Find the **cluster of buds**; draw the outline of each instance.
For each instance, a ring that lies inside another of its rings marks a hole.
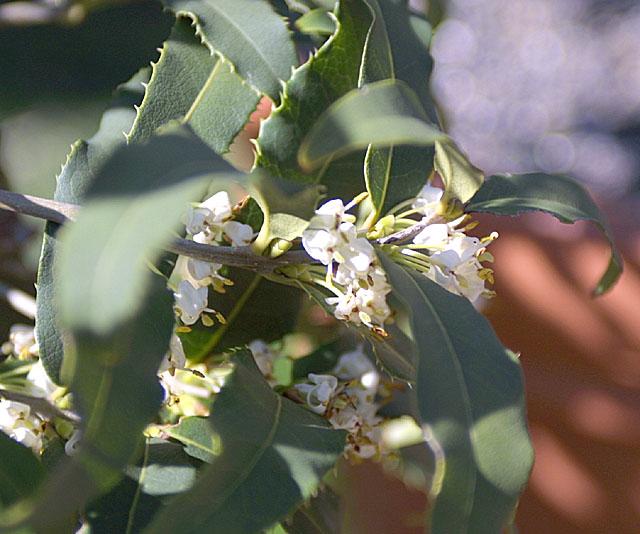
[[[384,420],[377,413],[380,406],[376,399],[380,391],[380,374],[360,348],[354,351],[343,354],[330,374],[309,374],[307,382],[294,386],[305,401],[310,410],[325,417],[334,428],[347,431],[348,435],[346,453],[348,457],[356,460],[367,459],[379,459],[387,452],[382,442],[382,424]]]
[[[349,321],[355,324],[363,324],[371,328],[382,327],[391,314],[385,297],[391,290],[383,270],[378,263],[374,248],[367,238],[359,236],[355,223],[355,217],[345,212],[358,203],[358,198],[345,206],[339,198],[325,203],[317,209],[302,237],[302,245],[309,255],[327,267],[325,280],[315,280],[331,291],[335,296],[327,298],[327,304],[334,306],[334,315],[340,320]]]
[[[186,219],[187,237],[198,243],[212,245],[246,246],[256,237],[251,226],[233,220],[233,210],[228,194],[222,190],[201,203],[190,206]],[[189,258],[187,258],[187,276],[181,281],[175,294],[176,308],[182,322],[186,325],[193,325],[201,318],[205,326],[211,326],[213,322],[210,316],[204,314],[209,312],[215,315],[219,321],[224,322],[224,317],[208,307],[208,287],[210,286],[217,292],[224,293],[225,286],[232,285],[231,281],[218,273],[223,265]]]

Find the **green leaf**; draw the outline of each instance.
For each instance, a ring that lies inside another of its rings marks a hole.
[[[615,246],[611,232],[604,217],[586,190],[577,182],[567,177],[536,173],[519,175],[492,175],[465,207],[465,212],[484,212],[502,215],[516,215],[523,212],[534,211],[541,211],[551,214],[564,223],[573,223],[579,220],[591,221],[598,226],[610,243],[612,254],[607,270],[601,278],[595,290],[596,295],[602,294],[612,287],[622,273],[623,261]]]
[[[3,460],[0,464],[0,509],[7,506],[22,498],[26,498],[32,494],[40,483],[44,474],[44,469],[31,450],[18,443],[0,430],[0,456]]]
[[[230,348],[245,345],[255,339],[262,339],[268,342],[280,338],[294,327],[300,302],[300,296],[296,289],[272,282],[257,274],[246,270],[229,268],[226,275],[235,283],[223,295],[210,291],[209,296],[210,306],[226,318],[226,324],[217,323],[209,328],[197,322],[189,333],[179,333],[187,357],[195,361],[201,361],[212,354],[218,354]]]
[[[110,534],[116,532],[139,532],[150,523],[157,511],[164,506],[171,496],[189,489],[195,482],[199,462],[193,460],[185,454],[180,445],[154,438],[148,438],[139,462],[134,465],[127,467],[124,479],[108,493],[91,503],[85,511],[85,516],[93,534]]]
[[[369,0],[376,13],[376,19],[369,37],[363,63],[364,83],[370,83],[388,78],[404,81],[418,96],[431,121],[437,123],[437,116],[428,89],[428,81],[432,66],[432,61],[428,51],[431,29],[428,23],[410,12],[405,0],[386,0],[378,4],[373,0]],[[425,183],[433,167],[434,148],[430,146],[422,147],[404,146],[378,147],[370,146],[365,159],[365,181],[374,208],[371,223],[404,200],[414,197]],[[372,69],[371,63],[377,66]]]
[[[63,532],[67,523],[87,501],[111,489],[122,476],[122,470],[133,456],[142,440],[142,431],[157,413],[161,405],[163,396],[157,377],[157,370],[167,349],[174,324],[173,299],[162,276],[153,275],[145,293],[140,296],[140,304],[132,307],[127,315],[107,332],[89,331],[85,320],[67,323],[74,338],[65,357],[64,372],[68,377],[75,404],[82,418],[83,436],[76,454],[61,461],[43,485],[36,502],[23,502],[0,518],[0,529],[9,530],[27,524],[37,531]],[[64,268],[58,272],[63,279],[70,272]],[[84,303],[80,293],[76,304],[81,307]],[[81,258],[84,250],[78,249],[76,254]]]
[[[186,16],[194,22],[197,33],[210,50],[220,54],[236,67],[239,75],[256,88],[277,101],[281,90],[281,82],[289,79],[292,69],[296,64],[296,53],[284,20],[277,15],[267,1],[247,0],[165,0],[165,4],[179,16]]]
[[[323,9],[314,9],[309,11],[295,21],[295,26],[301,33],[316,35],[330,35],[334,33],[336,29],[336,25],[335,20],[327,10]]]
[[[443,201],[447,202],[451,201],[463,203],[468,202],[483,184],[484,178],[483,172],[473,166],[461,150],[457,147],[453,141],[449,139],[436,142],[436,154],[434,163],[435,169],[442,179],[445,187],[445,191]]]
[[[59,259],[60,278],[59,285],[59,300],[61,316],[67,325],[100,333],[107,332],[140,305],[141,296],[145,293],[149,272],[147,262],[155,262],[160,256],[161,249],[170,239],[189,201],[202,196],[212,173],[232,175],[230,166],[203,144],[185,127],[174,127],[152,138],[146,144],[121,146],[100,168],[86,196],[86,202],[74,225],[63,229],[65,234]]]
[[[183,417],[178,425],[168,428],[166,431],[169,436],[179,441],[184,445],[184,449],[187,454],[193,457],[211,464],[222,451],[221,443],[219,438],[213,430],[207,418],[199,417]]]
[[[311,498],[296,510],[292,517],[284,522],[284,531],[294,534],[333,534],[341,531],[342,527],[341,507],[340,498],[330,487],[325,486],[319,491],[317,495]]]
[[[226,153],[235,137],[242,129],[259,102],[260,95],[237,74],[231,64],[222,58],[218,59],[201,43],[186,19],[178,19],[170,37],[164,44],[158,62],[153,65],[153,72],[133,126],[128,138],[129,142],[144,140],[170,121],[176,119],[188,124],[204,143],[220,155]]]
[[[502,346],[486,319],[479,314],[468,300],[449,292],[419,273],[403,268],[385,258],[383,263],[396,296],[404,303],[419,355],[416,388],[419,415],[429,443],[436,456],[436,469],[431,490],[436,496],[431,518],[431,531],[435,533],[468,532],[500,532],[514,512],[519,496],[528,478],[533,460],[533,452],[527,431],[522,377],[517,358]]]
[[[332,430],[324,419],[273,392],[259,372],[249,351],[240,351],[234,357],[235,369],[216,399],[210,418],[211,425],[221,440],[222,452],[202,473],[192,490],[174,500],[156,519],[148,532],[170,532],[197,533],[205,530],[228,534],[259,531],[272,525],[292,510],[315,490],[325,472],[329,470],[344,449],[344,432]]]
[[[257,141],[257,154],[256,165],[265,169],[272,175],[304,183],[316,182],[319,177],[305,174],[298,166],[297,155],[301,141],[325,109],[342,96],[358,86],[360,68],[366,39],[372,19],[371,10],[364,0],[341,0],[336,8],[337,30],[308,61],[295,70],[289,81],[285,84],[282,102],[262,124]]]
[[[125,85],[119,87],[111,107],[104,113],[98,132],[86,142],[80,141],[75,143],[58,178],[54,199],[58,201],[79,204],[93,179],[95,171],[115,150],[125,142],[123,132],[129,130],[135,118],[134,104],[140,103],[143,96],[143,89],[141,82],[149,77],[142,71]],[[60,383],[60,370],[64,353],[62,339],[57,322],[57,311],[54,306],[55,294],[53,279],[54,262],[57,255],[57,224],[49,222],[46,226],[38,272],[37,285],[37,294],[36,335],[39,345],[39,353],[45,369],[54,382]]]
[[[320,118],[315,124],[300,146],[299,160],[302,167],[309,170],[317,168],[332,158],[363,148],[371,144],[383,146],[408,144],[428,146],[445,137],[429,120],[415,94],[404,82],[385,80],[352,91],[333,104]]]

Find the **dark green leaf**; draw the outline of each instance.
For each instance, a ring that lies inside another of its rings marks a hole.
[[[123,132],[128,131],[135,118],[134,105],[140,103],[143,96],[143,89],[141,82],[149,78],[146,73],[141,72],[129,82],[118,89],[112,106],[105,112],[98,132],[86,142],[82,141],[75,143],[58,178],[54,200],[76,204],[80,203],[93,178],[96,170],[115,150],[125,142]],[[49,222],[46,226],[37,279],[37,297],[36,334],[39,345],[40,357],[49,376],[56,382],[60,383],[60,369],[63,357],[63,345],[57,322],[57,311],[54,307],[54,293],[53,272],[54,260],[57,255],[57,224]]]
[[[170,532],[197,533],[205,531],[229,534],[260,531],[272,525],[292,510],[315,490],[325,472],[329,470],[343,450],[345,437],[343,432],[334,430],[320,417],[273,392],[259,372],[249,351],[241,351],[234,357],[235,369],[215,401],[210,420],[213,429],[221,438],[222,452],[202,474],[191,491],[177,498],[156,519],[148,532]]]
[[[22,503],[17,512],[0,518],[0,530],[3,526],[8,530],[26,522],[37,531],[48,529],[53,532],[64,532],[70,518],[89,500],[112,488],[122,476],[122,470],[133,456],[142,440],[142,431],[157,413],[163,397],[156,373],[168,346],[174,324],[173,301],[171,294],[165,289],[166,280],[154,274],[145,294],[139,295],[140,303],[107,332],[92,332],[84,321],[75,320],[68,323],[74,339],[65,358],[63,373],[68,377],[75,404],[82,417],[83,438],[76,454],[61,461],[44,484],[37,503]],[[82,295],[78,295],[78,306],[83,306]],[[60,276],[65,277],[69,272],[61,269]],[[81,255],[85,250],[79,249],[76,254]]]
[[[335,20],[325,9],[314,9],[309,11],[295,21],[295,27],[301,32],[306,34],[329,35],[334,34],[336,27]]]
[[[340,497],[330,488],[325,486],[320,490],[316,496],[311,498],[296,510],[292,517],[284,522],[284,527],[285,531],[291,534],[332,534],[341,532],[342,524]]]
[[[611,232],[604,217],[586,190],[577,182],[567,177],[536,173],[520,175],[492,175],[465,207],[465,212],[484,212],[505,215],[516,215],[523,212],[534,211],[541,211],[551,214],[564,223],[571,223],[581,220],[591,221],[598,226],[610,243],[612,252],[608,267],[595,290],[595,294],[599,295],[610,289],[622,273],[623,261],[614,244]]]
[[[384,258],[383,263],[395,292],[409,314],[413,335],[419,354],[416,387],[419,417],[437,459],[432,492],[437,495],[431,518],[431,531],[435,533],[468,532],[500,532],[512,515],[521,492],[528,478],[533,460],[533,453],[527,432],[522,377],[517,358],[501,345],[487,320],[479,314],[468,300],[449,292],[419,273],[401,267]]]
[[[211,464],[222,451],[221,443],[219,438],[213,430],[207,418],[199,417],[183,417],[178,425],[168,428],[167,432],[169,436],[179,441],[184,445],[184,449],[186,453],[193,457]]]
[[[415,94],[404,82],[387,80],[365,86],[349,93],[336,102],[320,117],[304,140],[300,147],[299,160],[302,167],[311,170],[320,166],[330,159],[373,144],[381,146],[398,145],[432,145],[438,140],[447,137],[430,122]]]
[[[268,280],[261,276],[249,271],[240,269],[229,269],[227,275],[235,284],[223,295],[211,291],[209,301],[211,307],[223,314],[226,319],[226,324],[217,323],[210,328],[198,323],[192,326],[191,332],[179,334],[187,357],[199,362],[211,354],[220,353],[229,348],[244,345],[255,339],[262,339],[268,342],[278,339],[291,330],[295,324],[297,311],[300,304],[300,295],[295,289]]]
[[[18,443],[4,433],[0,431],[0,466],[0,508],[6,507],[18,500],[31,496],[44,476],[44,469],[31,450]]]
[[[291,78],[285,85],[282,102],[262,125],[257,144],[257,165],[264,168],[272,175],[306,183],[317,181],[318,177],[307,175],[299,169],[297,159],[298,148],[304,137],[325,109],[350,90],[358,87],[359,73],[366,39],[372,19],[371,10],[364,0],[343,0],[337,7],[337,30],[308,61],[295,70]]]
[[[157,439],[148,438],[139,463],[127,468],[125,478],[108,493],[87,506],[85,516],[93,534],[110,534],[118,532],[139,532],[150,523],[153,517],[170,497],[190,488],[195,481],[198,467],[184,452],[180,445]]]
[[[166,5],[179,15],[188,17],[194,21],[198,34],[211,51],[219,53],[236,67],[239,75],[259,90],[277,101],[281,91],[281,82],[289,79],[292,69],[296,64],[296,54],[284,20],[277,15],[267,1],[259,0],[165,0]]]
[[[260,95],[238,76],[230,63],[222,58],[216,59],[195,34],[187,19],[178,19],[170,37],[163,46],[159,61],[153,65],[153,72],[135,122],[128,138],[130,142],[146,139],[162,126],[175,119],[179,119],[188,124],[204,143],[219,154],[226,153],[233,140],[242,129],[257,106]]]

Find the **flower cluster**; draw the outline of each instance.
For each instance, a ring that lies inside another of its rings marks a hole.
[[[42,449],[43,443],[44,421],[37,415],[31,411],[31,407],[25,403],[4,399],[0,399],[0,429],[16,441],[33,450],[38,453]]]
[[[327,275],[323,285],[333,292],[335,296],[327,298],[327,303],[333,306],[336,318],[371,327],[381,327],[389,317],[390,311],[386,301],[386,296],[391,290],[383,270],[379,265],[373,246],[366,238],[358,235],[354,216],[346,213],[353,203],[345,206],[339,198],[327,202],[318,208],[302,236],[302,245],[310,256],[327,266]]]
[[[6,355],[12,354],[19,359],[26,360],[37,358],[39,352],[39,348],[35,339],[34,328],[31,326],[20,324],[15,324],[10,327],[9,340],[2,345],[2,353]]]
[[[383,418],[376,414],[381,405],[376,402],[380,384],[380,374],[359,347],[357,350],[343,354],[330,374],[309,374],[307,382],[294,386],[304,399],[309,408],[314,412],[325,417],[334,428],[347,431],[348,435],[347,446],[345,451],[348,456],[355,459],[379,459],[387,452],[382,443],[382,428]]]
[[[466,216],[447,222],[436,222],[439,206],[443,193],[442,189],[426,184],[413,202],[413,212],[420,214],[428,220],[435,220],[414,237],[412,243],[401,250],[401,254],[405,256],[410,266],[421,271],[428,277],[446,289],[456,294],[463,295],[473,302],[482,296],[491,296],[493,292],[485,288],[485,281],[493,282],[493,271],[483,266],[482,261],[493,261],[492,257],[485,249],[497,236],[496,232],[482,239],[466,235],[465,231],[472,228],[473,224],[461,227],[467,220]]]
[[[222,190],[203,202],[189,207],[186,218],[186,228],[188,237],[197,243],[215,245],[247,246],[255,236],[252,228],[248,225],[233,220],[233,210],[228,194]],[[182,322],[186,325],[193,325],[202,317],[203,324],[210,326],[214,322],[205,312],[213,313],[220,321],[224,321],[221,315],[208,307],[208,286],[212,286],[215,291],[223,293],[225,286],[232,285],[231,281],[218,273],[223,265],[194,259],[187,258],[187,277],[181,281],[175,294],[176,308]]]

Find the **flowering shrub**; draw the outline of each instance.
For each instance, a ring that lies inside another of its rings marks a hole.
[[[509,525],[534,460],[525,421],[522,379],[517,356],[502,345],[479,310],[494,295],[491,244],[499,235],[476,235],[473,213],[515,214],[540,209],[565,222],[591,220],[609,237],[607,226],[589,195],[570,178],[538,174],[483,176],[441,128],[428,89],[430,28],[424,17],[399,0],[365,0],[273,2],[285,18],[266,0],[165,0],[176,20],[157,61],[120,88],[95,137],[74,144],[58,180],[55,201],[46,212],[8,197],[2,204],[48,219],[40,264],[35,327],[14,326],[0,365],[0,419],[3,480],[21,479],[15,492],[0,490],[0,524],[5,530],[70,531],[85,528],[115,532],[304,532],[300,510],[312,510],[324,530],[330,531],[338,510],[318,505],[320,496],[342,491],[336,480],[345,462],[377,462],[397,473],[409,464],[409,444],[431,455],[420,467],[432,504],[427,522],[433,532],[499,532]],[[261,101],[274,103],[254,142],[256,159],[247,173],[234,155],[233,144]],[[605,292],[620,275],[621,262],[612,244],[612,260],[595,293]]]

